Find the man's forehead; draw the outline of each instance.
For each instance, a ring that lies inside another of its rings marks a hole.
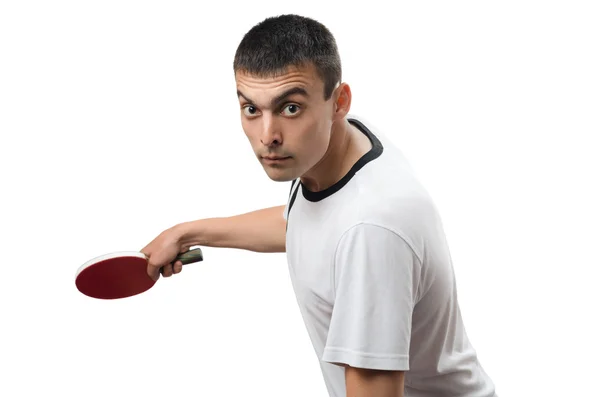
[[[314,88],[318,88],[322,83],[314,67],[304,66],[290,66],[285,70],[267,74],[256,74],[245,71],[236,71],[235,78],[238,89],[243,88],[254,88],[267,89],[271,88],[276,90],[280,86],[292,84],[303,87],[308,91]]]

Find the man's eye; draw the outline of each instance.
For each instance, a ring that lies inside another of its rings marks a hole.
[[[292,116],[296,114],[300,111],[300,107],[298,105],[290,104],[292,105],[287,105],[283,110],[284,114],[290,116]]]
[[[257,114],[257,109],[253,106],[249,105],[243,107],[243,112],[244,110],[245,115],[249,116],[253,116]]]

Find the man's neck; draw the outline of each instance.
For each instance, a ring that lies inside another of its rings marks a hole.
[[[333,125],[329,148],[321,161],[310,171],[301,178],[303,185],[311,191],[315,192],[324,190],[333,185],[344,177],[358,160],[372,148],[370,140],[354,126],[345,119],[344,119]]]

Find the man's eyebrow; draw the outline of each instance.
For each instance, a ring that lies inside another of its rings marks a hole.
[[[237,90],[238,99],[240,97],[245,98],[243,99],[250,103],[253,104],[253,101],[251,100],[247,97],[239,90]]]
[[[307,91],[302,87],[292,87],[276,97],[271,100],[271,107],[274,108],[278,107],[282,102],[284,102],[287,97],[294,95],[301,95],[307,97],[309,96]],[[239,90],[237,90],[238,97],[241,97],[251,104],[255,103],[245,95]]]
[[[278,107],[283,102],[288,98],[287,97],[294,95],[301,95],[305,97],[309,97],[307,92],[304,88],[300,87],[292,87],[273,99],[271,102],[271,107],[274,108]]]

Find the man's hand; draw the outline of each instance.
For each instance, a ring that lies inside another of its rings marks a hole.
[[[346,397],[404,397],[404,371],[389,371],[366,369],[345,366],[346,392]]]
[[[174,274],[180,273],[182,269],[182,263],[179,261],[171,263],[176,257],[180,253],[186,252],[190,247],[182,245],[181,240],[182,234],[179,228],[176,226],[164,231],[160,234],[145,247],[140,251],[147,257],[148,261],[147,271],[149,276],[156,282],[162,273],[163,277],[169,277]]]

